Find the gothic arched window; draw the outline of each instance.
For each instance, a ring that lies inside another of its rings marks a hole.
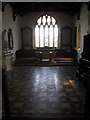
[[[44,15],[42,16],[37,20],[35,28],[35,47],[58,47],[58,27],[57,22],[54,17],[53,17],[49,15]]]

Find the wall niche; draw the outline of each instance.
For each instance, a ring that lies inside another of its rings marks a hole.
[[[22,30],[22,48],[25,49],[32,49],[33,48],[32,43],[32,29],[30,27],[26,26],[27,27],[22,28],[21,32]]]

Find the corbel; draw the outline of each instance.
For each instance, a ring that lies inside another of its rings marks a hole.
[[[2,12],[4,12],[5,5],[9,3],[7,2],[2,2]]]
[[[77,20],[81,19],[80,18],[80,9],[79,9],[76,14]]]
[[[18,15],[13,8],[13,19],[15,22],[17,15],[18,17]]]

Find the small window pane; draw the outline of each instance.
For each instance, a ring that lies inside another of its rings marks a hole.
[[[50,47],[53,47],[53,27],[54,26],[50,25],[50,38],[49,36],[50,43]]]
[[[48,46],[48,26],[46,24],[45,29],[45,46]]]
[[[44,26],[46,23],[46,17],[44,15],[42,20],[43,24]]]
[[[50,16],[48,16],[47,21],[48,25],[50,25],[51,21]]]
[[[52,24],[55,25],[55,21],[56,22],[54,18],[52,16]]]
[[[43,25],[41,25],[40,28],[40,47],[44,47],[44,38],[43,29]]]
[[[37,22],[39,26],[40,24],[41,26],[41,17],[40,17]]]
[[[36,25],[35,30],[35,47],[39,47],[39,29],[38,25]]]
[[[57,47],[58,45],[58,27],[59,26],[55,25],[54,32],[54,47]]]

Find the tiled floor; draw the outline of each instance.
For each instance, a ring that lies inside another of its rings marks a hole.
[[[84,109],[85,103],[85,90],[83,86],[77,79],[75,75],[75,73],[76,67],[72,66],[68,66],[52,67],[45,67],[25,66],[21,66],[19,67],[14,67],[14,69],[13,70],[8,72],[8,77],[7,75],[8,84],[9,96],[11,112],[12,116],[17,116],[40,117],[66,117],[70,116],[77,117],[83,117],[85,108]]]

